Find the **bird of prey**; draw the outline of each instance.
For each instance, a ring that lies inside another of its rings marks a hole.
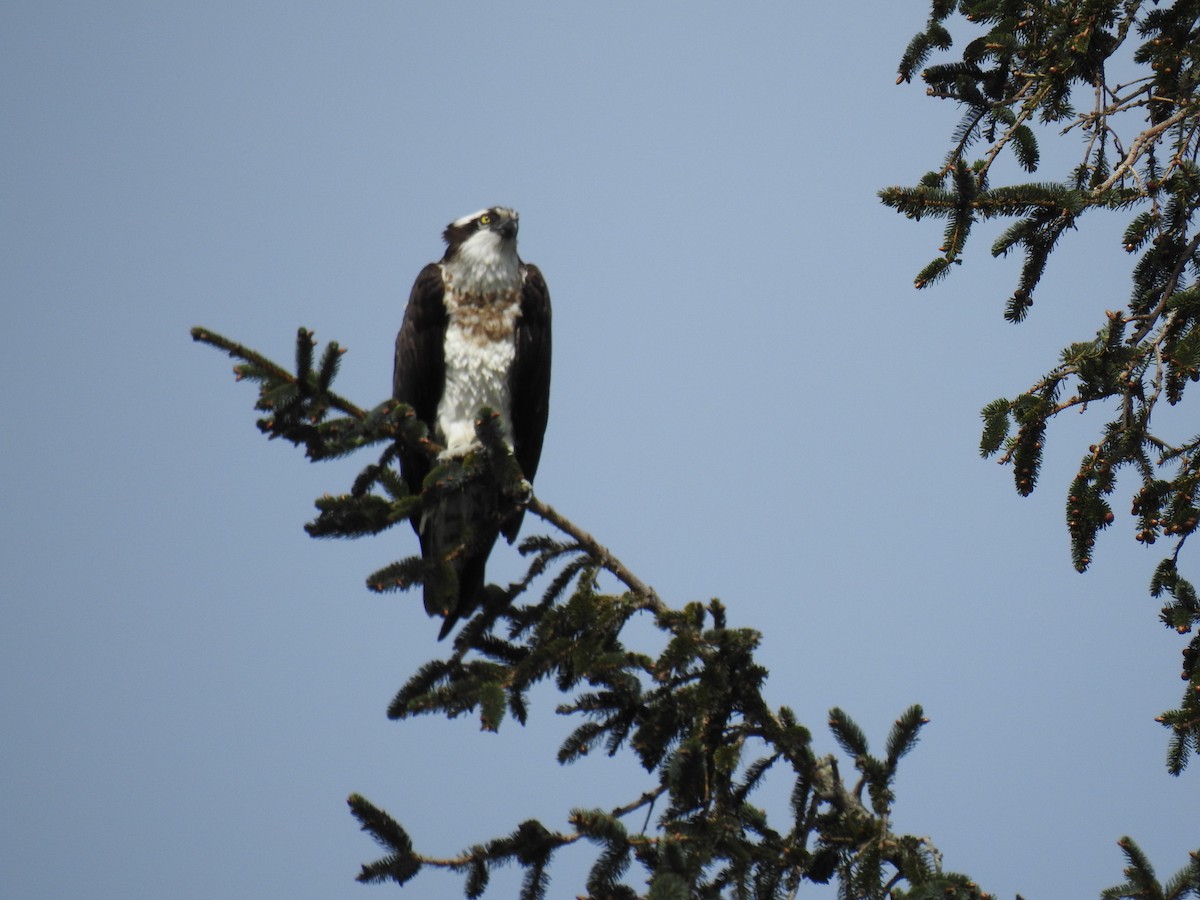
[[[415,280],[396,341],[393,398],[410,406],[443,450],[439,460],[460,459],[479,447],[474,424],[482,406],[498,413],[503,433],[527,481],[532,482],[539,463],[548,413],[551,348],[551,306],[546,284],[538,267],[522,262],[517,252],[518,214],[510,208],[493,207],[457,219],[443,230],[446,251],[440,262],[425,265]],[[511,544],[520,528],[522,509],[498,521],[499,498],[495,485],[467,484],[466,488],[441,494],[412,519],[426,565],[424,597],[427,613],[445,617],[439,639],[486,601],[485,563],[500,532]],[[411,492],[418,495],[433,463],[427,454],[401,446],[399,454],[403,478]],[[440,566],[442,572],[454,571],[449,584],[430,575]],[[468,531],[473,539],[462,544]]]

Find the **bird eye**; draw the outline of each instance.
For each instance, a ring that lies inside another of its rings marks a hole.
[[[485,226],[491,224],[492,218],[490,214],[483,214],[479,220],[480,224],[485,225]]]

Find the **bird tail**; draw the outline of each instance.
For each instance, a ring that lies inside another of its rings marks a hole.
[[[460,619],[468,617],[486,601],[485,570],[487,560],[499,534],[496,489],[487,479],[472,479],[440,492],[428,500],[428,507],[421,514],[418,531],[426,567],[423,590],[425,608],[429,615],[445,617],[438,639],[443,639]]]

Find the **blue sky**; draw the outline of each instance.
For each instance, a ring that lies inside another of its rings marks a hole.
[[[553,715],[553,692],[539,694],[529,727],[484,735],[473,720],[388,723],[383,709],[414,668],[440,649],[417,597],[369,595],[364,575],[415,548],[407,528],[366,543],[313,542],[301,531],[317,495],[344,490],[362,460],[314,466],[253,429],[253,388],[233,383],[227,358],[190,342],[188,327],[200,323],[287,361],[298,325],[345,346],[340,391],[368,406],[389,394],[392,344],[410,284],[452,218],[494,203],[520,210],[522,256],[543,268],[555,303],[555,376],[538,495],[595,534],[672,604],[720,596],[734,624],[761,629],[772,703],[792,705],[827,753],[826,710],[844,707],[879,745],[900,711],[919,701],[933,722],[900,774],[896,827],[934,838],[947,863],[1001,896],[1091,896],[1122,879],[1118,837],[1131,833],[1165,874],[1184,864],[1197,774],[1168,777],[1157,713],[1178,703],[1179,638],[1161,627],[1145,587],[1160,552],[1135,546],[1126,520],[1101,539],[1091,573],[1073,573],[1061,513],[1067,483],[1099,420],[1080,416],[1051,433],[1041,489],[1027,501],[1013,494],[1010,473],[977,456],[979,407],[1025,386],[1125,300],[1128,267],[1115,218],[1069,236],[1025,326],[1001,319],[1017,262],[990,260],[986,231],[947,284],[918,294],[910,281],[940,243],[938,223],[909,224],[876,202],[879,187],[914,181],[940,159],[957,114],[893,80],[900,52],[927,15],[925,3],[107,3],[48,2],[0,9],[0,267],[5,486],[0,635],[0,894],[9,897],[367,897],[351,878],[376,851],[343,807],[356,791],[396,814],[425,852],[447,855],[534,816],[556,828],[570,807],[622,803],[644,787],[630,758],[557,768],[552,755],[572,724]],[[582,850],[555,869],[554,896],[574,895],[590,854]],[[427,874],[408,893],[425,898],[460,897],[459,880]],[[493,555],[492,578],[509,578],[520,565],[506,547]],[[488,896],[512,892],[512,872]]]

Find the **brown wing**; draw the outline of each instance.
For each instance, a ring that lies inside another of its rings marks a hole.
[[[546,284],[537,266],[522,263],[523,286],[520,316],[517,321],[516,352],[510,378],[513,443],[514,454],[526,479],[533,482],[539,464],[548,415],[551,363],[551,302]],[[520,517],[505,523],[503,533],[511,543],[520,527]]]
[[[438,405],[443,391],[445,370],[444,341],[448,318],[444,303],[443,275],[439,265],[432,263],[423,268],[414,283],[396,341],[393,381],[393,398],[413,407],[417,417],[426,424],[432,436],[435,425]],[[425,454],[401,449],[400,456],[402,474],[410,491],[420,493],[422,483],[430,468],[430,460]]]

